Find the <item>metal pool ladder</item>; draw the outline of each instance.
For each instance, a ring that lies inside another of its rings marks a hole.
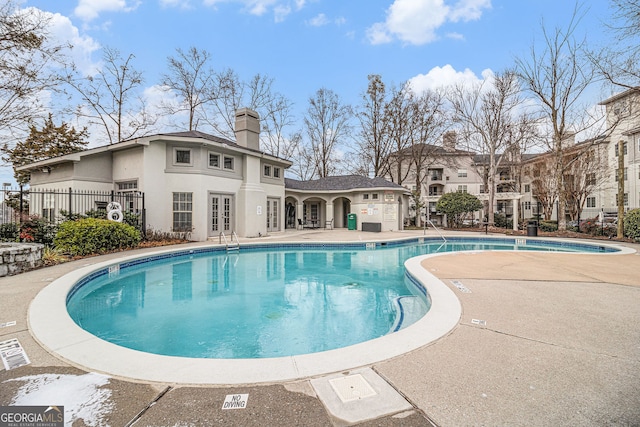
[[[226,249],[227,251],[238,250],[238,252],[240,248],[240,244],[238,238],[238,237],[235,231],[232,231],[231,235],[231,239],[230,243],[229,241],[224,233],[225,232],[220,232],[219,237],[219,243],[222,243],[223,238],[225,243]]]
[[[423,234],[426,234],[426,224],[428,224],[432,226],[440,236],[446,244],[447,240],[443,234],[441,232],[430,219],[425,221],[425,226],[423,230]]]

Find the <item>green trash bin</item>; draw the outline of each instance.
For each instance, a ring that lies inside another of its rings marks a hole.
[[[348,230],[357,230],[357,218],[355,213],[349,213],[347,217],[348,226]]]

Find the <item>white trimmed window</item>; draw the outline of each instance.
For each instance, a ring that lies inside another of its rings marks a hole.
[[[192,165],[191,149],[185,148],[174,148],[174,165],[181,165],[188,166]]]
[[[274,167],[273,170],[273,178],[280,178],[280,168],[278,167]]]
[[[234,157],[228,156],[224,156],[223,161],[223,166],[225,170],[234,170]]]
[[[379,196],[379,194],[377,193],[372,193],[372,200],[378,200]]]
[[[467,170],[465,169],[459,169],[458,172],[458,177],[467,177]]]
[[[458,185],[458,192],[461,193],[467,193],[467,185]]]
[[[269,177],[271,177],[271,172],[272,170],[271,165],[264,165],[264,169],[263,172],[264,176]]]
[[[208,155],[208,166],[211,168],[220,168],[220,154],[211,152],[209,152]]]
[[[587,197],[586,202],[587,209],[588,208],[595,208],[596,206],[596,198],[594,197]]]
[[[190,231],[192,230],[192,209],[193,205],[192,196],[193,193],[189,192],[175,192],[173,195],[173,231],[179,232]]]

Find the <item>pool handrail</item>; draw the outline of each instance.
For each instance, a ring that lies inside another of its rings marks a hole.
[[[447,240],[445,237],[435,225],[431,220],[427,220],[426,219],[425,224],[429,224],[433,227],[443,240],[446,244]],[[424,234],[426,234],[426,228],[425,226],[423,233]]]

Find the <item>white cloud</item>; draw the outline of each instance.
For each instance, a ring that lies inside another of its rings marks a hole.
[[[452,8],[449,20],[453,22],[463,21],[465,22],[480,19],[483,9],[491,9],[491,0],[459,0],[457,4]]]
[[[80,0],[77,6],[74,10],[74,14],[83,20],[87,22],[97,18],[101,12],[128,12],[136,9],[139,4],[139,1],[132,4],[127,2],[127,0]]]
[[[319,27],[331,24],[338,26],[342,25],[346,23],[346,19],[341,16],[334,19],[329,19],[324,13],[320,13],[311,19],[306,21],[306,24],[310,26]]]
[[[274,13],[274,20],[276,23],[283,22],[286,17],[295,9],[297,11],[303,8],[306,4],[306,0],[229,0],[203,0],[203,4],[207,6],[215,7],[219,4],[224,3],[233,3],[242,5],[242,10],[252,15],[261,16],[271,11]],[[176,0],[162,0],[165,1],[178,1]]]
[[[93,75],[99,67],[99,63],[93,62],[92,57],[93,53],[100,49],[99,43],[92,38],[81,34],[77,27],[74,26],[69,18],[58,13],[52,14],[45,12],[50,15],[50,24],[48,28],[52,39],[52,43],[59,44],[67,43],[72,46],[66,53],[73,61],[80,72],[84,75]]]
[[[318,27],[326,25],[330,23],[329,19],[327,17],[324,13],[320,13],[309,21],[307,21],[308,25]]]
[[[446,37],[450,39],[457,40],[463,40],[466,38],[462,34],[454,32],[451,32],[446,34]]]
[[[291,12],[291,7],[287,5],[288,6],[283,6],[279,5],[279,6],[274,7],[274,19],[276,23],[283,22],[287,15],[288,16]]]
[[[190,0],[160,0],[160,5],[163,7],[174,7],[182,9],[189,9],[191,8],[191,4]]]
[[[389,34],[384,23],[376,23],[367,29],[366,33],[370,43],[375,45],[380,44],[388,43],[393,40],[392,36]]]
[[[385,22],[374,23],[367,31],[367,36],[372,44],[388,43],[396,39],[410,44],[419,45],[430,43],[438,38],[437,30],[447,22],[469,21],[479,19],[484,9],[491,7],[491,0],[460,0],[453,6],[446,5],[444,0],[395,0],[393,4],[387,9]]]
[[[480,84],[485,80],[493,78],[493,73],[489,68],[482,71],[480,79],[473,71],[467,68],[463,71],[457,71],[450,65],[448,64],[442,67],[434,67],[426,74],[419,74],[409,79],[409,83],[411,87],[416,93],[420,93],[428,89],[433,90],[459,85],[470,86],[474,86]]]

